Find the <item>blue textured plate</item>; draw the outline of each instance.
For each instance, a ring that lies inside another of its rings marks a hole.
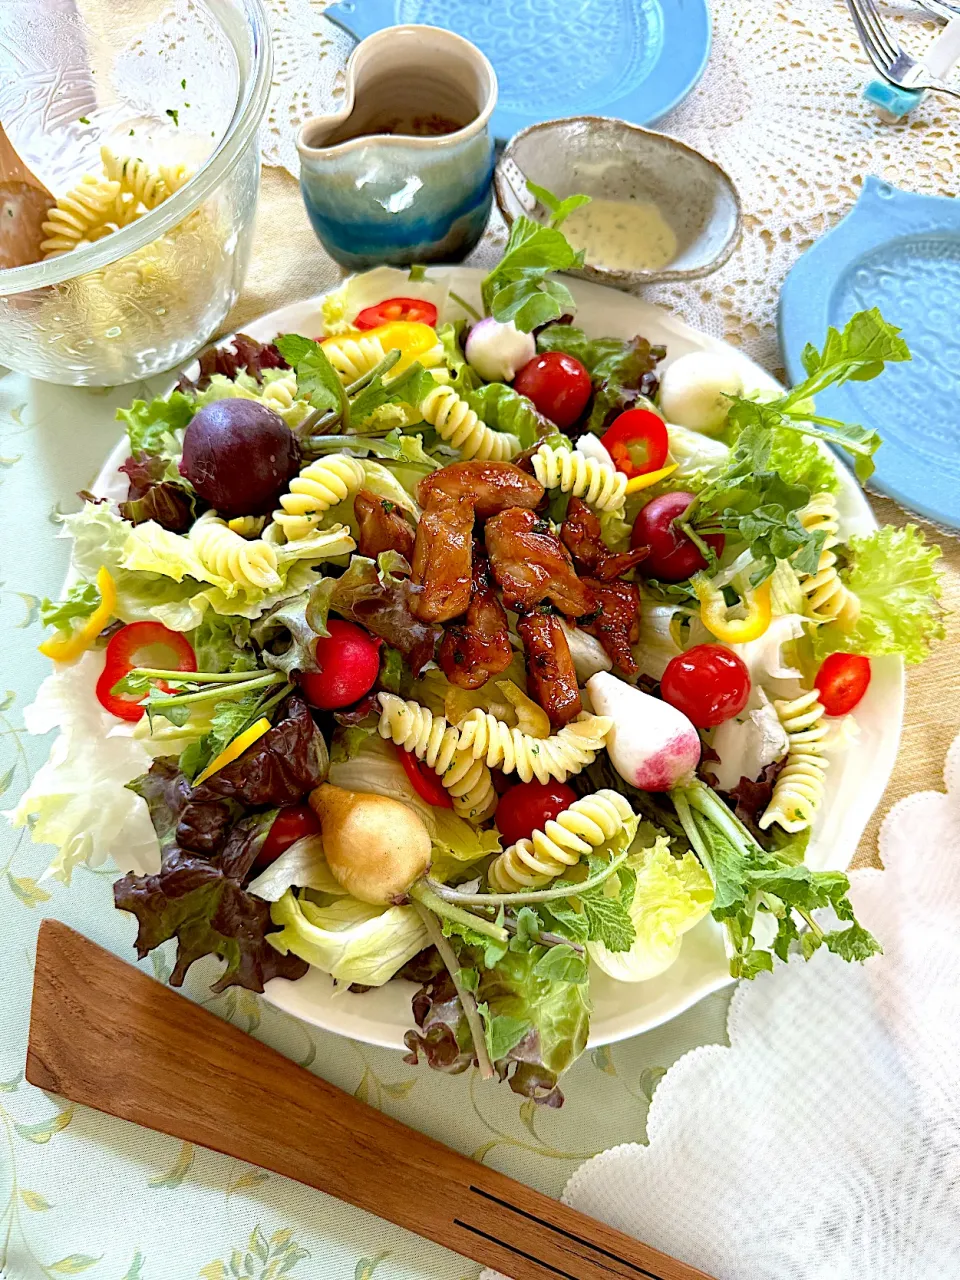
[[[780,300],[779,325],[781,347],[791,382],[804,380],[801,352],[808,341],[820,346],[828,325],[841,327],[854,312],[877,306],[888,321],[900,326],[914,358],[908,363],[888,365],[882,377],[872,382],[852,382],[818,396],[818,409],[827,415],[877,429],[883,439],[871,485],[927,518],[960,529],[960,200],[906,193],[870,176],[853,211],[799,260],[785,280]]]
[[[641,125],[653,123],[681,101],[700,79],[710,54],[711,26],[707,0],[341,0],[324,12],[360,38],[393,24],[422,23],[452,30],[475,43],[493,63],[499,80],[499,102],[491,123],[495,137],[506,138],[535,122],[575,114],[613,115]]]

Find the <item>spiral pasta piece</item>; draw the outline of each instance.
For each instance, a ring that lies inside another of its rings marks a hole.
[[[343,454],[320,459],[308,465],[290,483],[288,492],[280,496],[280,508],[273,513],[273,521],[279,525],[288,541],[294,541],[308,536],[318,525],[320,516],[327,510],[354,495],[364,482],[365,473],[359,461]]]
[[[266,516],[246,515],[230,519],[227,523],[229,529],[246,539],[251,539],[259,537],[263,530],[266,522]]]
[[[490,816],[496,807],[497,799],[489,769],[469,752],[459,748],[459,731],[447,721],[414,701],[386,693],[378,694],[382,710],[378,728],[380,735],[413,754],[438,774],[444,787],[451,795],[454,810],[458,815],[476,823]]]
[[[167,198],[170,193],[160,172],[139,158],[119,155],[106,146],[102,146],[100,152],[102,165],[107,179],[118,182],[122,192],[132,197],[133,201],[143,205],[146,210],[151,210]]]
[[[73,250],[82,244],[97,240],[110,233],[113,216],[121,190],[119,182],[87,175],[48,211],[47,219],[41,224],[46,237],[39,246],[46,260]]]
[[[211,510],[201,516],[192,527],[188,536],[201,563],[211,572],[240,586],[267,590],[280,586],[275,549],[261,540],[249,541],[234,531]]]
[[[357,338],[343,337],[324,345],[324,351],[343,384],[347,385],[361,378],[384,360],[386,353],[378,337],[371,335]]]
[[[493,715],[477,708],[468,714],[459,726],[459,746],[491,768],[498,767],[505,773],[516,772],[522,781],[529,782],[535,777],[544,784],[552,778],[562,782],[591,763],[604,746],[613,722],[610,718],[584,713],[557,733],[545,739],[536,738],[510,726]]]
[[[827,493],[820,493],[813,496],[810,501],[797,515],[805,530],[812,532],[825,532],[825,538],[816,573],[799,575],[801,589],[806,599],[809,615],[822,622],[836,622],[843,630],[851,630],[855,625],[860,613],[860,599],[841,581],[836,568],[837,558],[832,549],[841,542],[839,535],[839,519],[834,495]]]
[[[265,384],[260,396],[262,403],[275,411],[279,411],[291,408],[297,397],[297,380],[295,371],[291,371]]]
[[[194,170],[182,162],[172,164],[162,164],[158,166],[158,170],[169,195],[173,194],[183,186],[193,176]]]
[[[578,862],[581,857],[613,837],[634,814],[626,797],[610,789],[603,789],[578,800],[527,838],[520,839],[497,857],[487,870],[489,886],[497,892],[512,892],[541,887]]]
[[[495,431],[481,422],[476,412],[450,386],[440,385],[431,390],[421,403],[420,410],[425,421],[434,426],[441,438],[461,450],[462,459],[508,461],[521,451],[519,438],[510,433]]]
[[[774,707],[788,738],[789,745],[785,766],[777,778],[770,803],[758,822],[764,830],[775,822],[789,833],[795,833],[810,827],[823,799],[827,762],[823,756],[822,743],[830,731],[824,723],[825,709],[819,701],[817,691],[812,690],[793,700],[775,700]]]
[[[558,448],[543,444],[532,459],[535,476],[546,489],[557,489],[581,498],[599,511],[615,511],[623,507],[628,476],[605,463],[574,450]]]

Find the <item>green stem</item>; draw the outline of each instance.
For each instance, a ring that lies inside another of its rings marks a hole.
[[[758,850],[759,846],[744,826],[711,789],[696,779],[685,788],[685,794],[692,806],[721,830],[726,837],[743,853]]]
[[[431,940],[449,973],[460,1001],[471,1035],[481,1078],[492,1079],[495,1073],[488,1051],[482,1019],[473,994],[464,987],[459,977],[460,967],[456,954],[439,926],[435,917],[425,906],[415,901],[414,908],[418,913]]]
[[[467,905],[490,907],[516,905],[573,897],[596,887],[606,881],[629,856],[629,849],[616,857],[601,871],[574,886],[565,886],[514,893],[466,894],[428,878],[423,882],[433,894],[445,903],[456,903]]]
[[[782,419],[779,425],[784,429],[792,431],[838,445],[847,452],[870,456],[871,450],[868,445],[840,435],[834,430],[824,431],[811,429],[809,423],[816,422],[833,427],[842,427],[847,424],[834,420],[805,417],[802,422],[793,422],[786,418]]]
[[[399,349],[393,349],[386,354],[384,359],[354,382],[346,386],[346,395],[351,398],[377,378],[382,376],[388,372],[398,363],[402,354]]]
[[[253,679],[252,672],[227,673],[193,672],[147,668],[136,668],[129,673],[130,676],[141,676],[152,679],[173,679],[185,683],[239,683]]]
[[[477,321],[479,321],[481,317],[477,310],[461,296],[451,289],[448,296]]]
[[[508,943],[509,935],[504,928],[470,912],[464,910],[446,900],[433,891],[432,882],[419,881],[413,885],[409,891],[409,896],[433,913],[501,943]]]
[[[796,905],[795,909],[804,920],[814,935],[822,942],[825,936],[824,932],[813,918],[809,911]]]
[[[287,683],[287,676],[277,672],[251,681],[243,685],[232,685],[228,690],[221,687],[210,687],[204,690],[163,699],[151,705],[150,710],[157,714],[163,714],[166,708],[175,705],[187,705],[213,699],[222,699],[245,694],[256,689],[269,687],[280,682]]]
[[[680,789],[670,794],[684,831],[691,846],[702,864],[715,881],[715,878],[709,854],[698,828],[685,793]]]
[[[679,530],[689,538],[694,544],[706,562],[708,567],[712,566],[716,561],[716,553],[698,534],[690,523],[686,521],[681,521],[678,526]]]

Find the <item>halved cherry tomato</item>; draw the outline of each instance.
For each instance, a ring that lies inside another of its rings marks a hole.
[[[859,655],[837,652],[828,656],[820,667],[814,682],[819,694],[820,701],[829,716],[842,716],[853,710],[865,695],[871,679],[871,670],[869,658]]]
[[[517,840],[530,837],[535,830],[542,830],[547,822],[572,805],[577,799],[576,793],[568,786],[556,782],[542,783],[537,780],[514,785],[500,799],[495,816],[504,844],[514,844]]]
[[[618,416],[601,438],[602,444],[607,448],[618,470],[631,478],[662,469],[666,461],[669,444],[666,424],[659,415],[650,410],[637,408],[628,410]]]
[[[429,805],[442,808],[452,808],[452,800],[435,771],[425,765],[412,753],[398,746],[397,752],[409,780],[417,794]]]
[[[113,635],[107,644],[105,666],[96,686],[96,696],[106,710],[119,718],[130,721],[139,720],[145,712],[141,704],[147,695],[142,693],[139,697],[112,694],[113,687],[136,667],[143,667],[190,672],[197,670],[196,657],[192,648],[182,633],[172,631],[160,623],[143,621],[127,625]]]
[[[536,356],[525,364],[516,375],[513,385],[517,392],[531,400],[537,410],[564,431],[572,426],[583,413],[591,394],[592,386],[589,372],[579,360],[563,352],[548,352]]]
[[[435,326],[439,314],[435,305],[425,300],[403,297],[395,297],[363,309],[359,312],[354,321],[354,327],[361,330],[367,330],[395,321],[413,321]]]
[[[255,860],[254,866],[261,869],[271,864],[284,852],[303,837],[320,833],[320,823],[308,804],[300,804],[281,807]]]

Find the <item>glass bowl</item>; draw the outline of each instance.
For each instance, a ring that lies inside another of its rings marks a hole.
[[[110,386],[139,379],[175,366],[213,336],[239,295],[249,260],[260,172],[257,131],[267,105],[273,58],[262,0],[22,0],[0,17],[0,117],[17,152],[56,197],[64,194],[88,172],[103,177],[100,146],[152,165],[184,166],[194,174],[172,195],[126,226],[58,257],[0,272],[0,363],[41,380],[71,385]]]

